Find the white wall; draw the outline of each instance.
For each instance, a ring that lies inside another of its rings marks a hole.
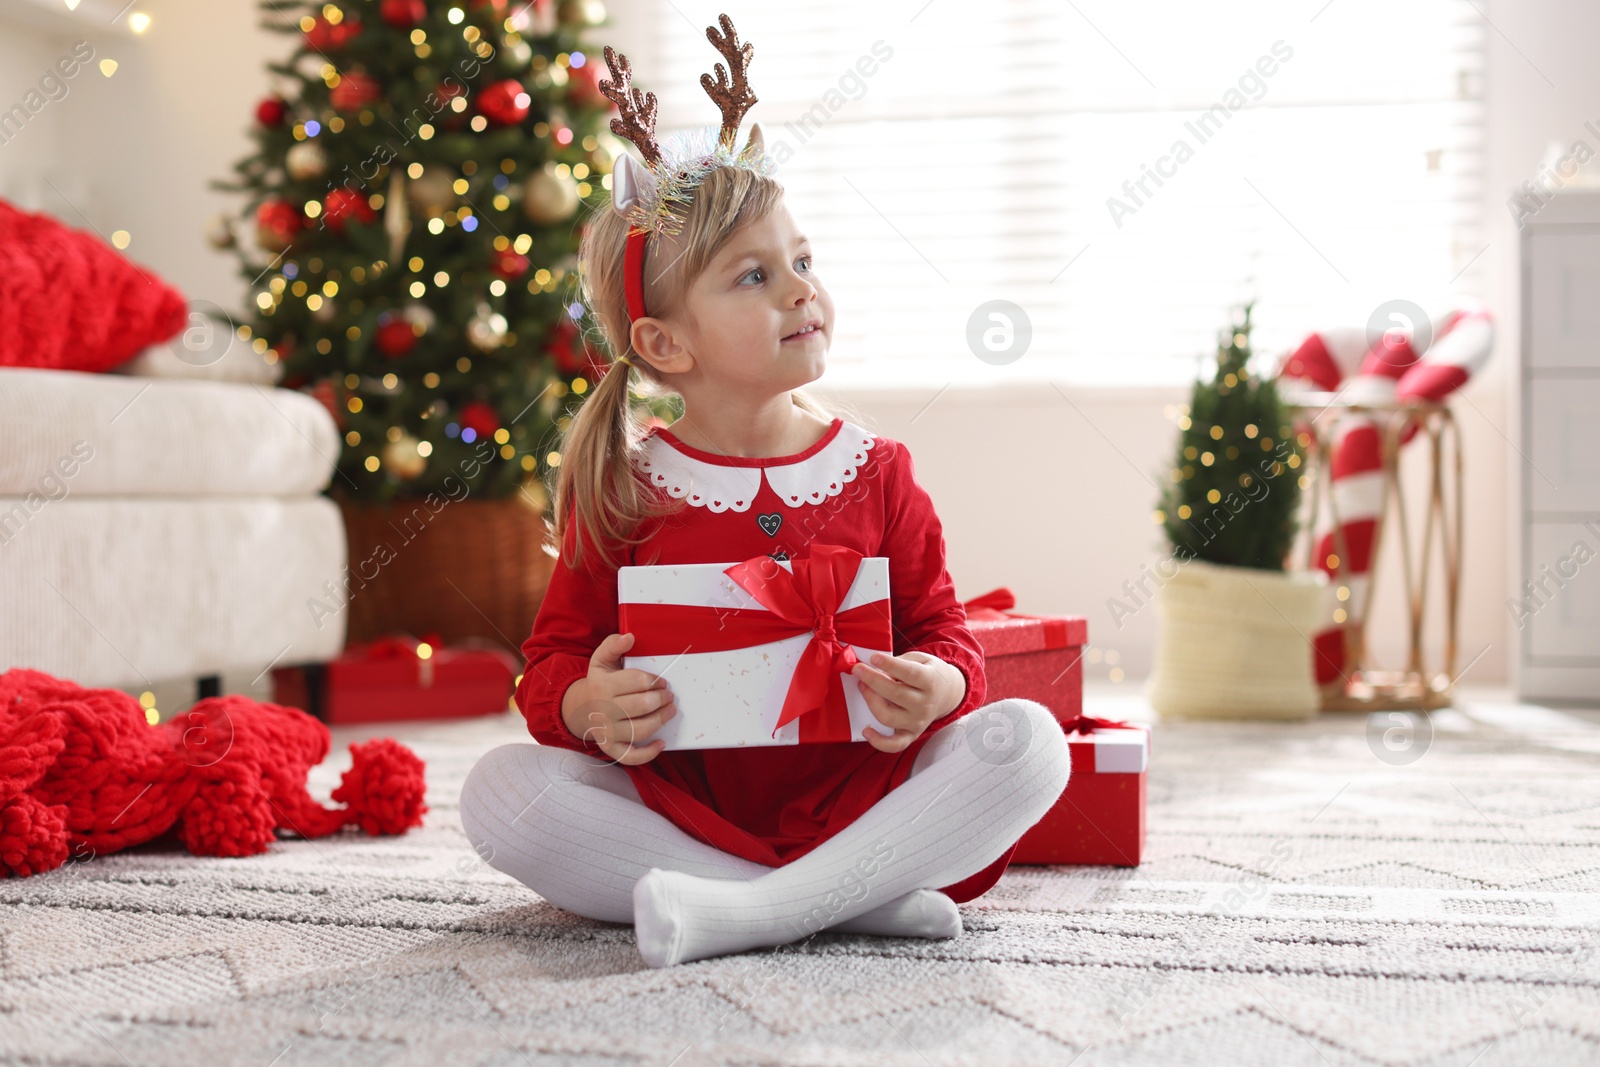
[[[1093,644],[1116,653],[1133,678],[1148,666],[1157,630],[1152,609],[1114,627],[1105,602],[1165,552],[1150,516],[1156,491],[1145,480],[1166,463],[1175,432],[1160,410],[1184,399],[1183,390],[1017,390],[962,394],[953,389],[928,406],[938,387],[913,385],[900,391],[849,394],[878,432],[906,441],[944,522],[958,593],[968,597],[1005,584],[1017,591],[1020,611],[1086,614]],[[121,68],[112,80],[86,71],[66,99],[45,109],[16,142],[0,147],[0,195],[83,224],[38,178],[48,173],[102,233],[124,228],[134,236],[129,253],[191,296],[237,308],[245,291],[233,256],[212,251],[202,238],[205,219],[228,201],[205,186],[248,150],[253,106],[271,87],[264,63],[287,54],[288,40],[256,28],[256,4],[238,0],[152,0],[141,6],[156,22],[143,38],[113,32],[92,36],[99,56],[117,57]],[[1483,255],[1488,299],[1503,328],[1493,363],[1458,403],[1469,475],[1461,666],[1486,648],[1465,680],[1482,684],[1505,679],[1509,640],[1508,571],[1511,489],[1519,472],[1510,399],[1516,353],[1516,230],[1503,202],[1511,189],[1534,173],[1547,141],[1580,137],[1585,119],[1600,118],[1600,75],[1587,52],[1600,37],[1600,6],[1580,0],[1528,0],[1481,5],[1497,27],[1488,34],[1488,168],[1483,185],[1489,244]],[[7,12],[22,0],[0,0],[0,101],[13,102],[70,43],[69,28],[57,33],[7,21]],[[613,23],[596,34],[648,66],[650,26],[634,12],[660,10],[659,0],[609,0]],[[1374,633],[1382,660],[1394,664],[1400,647],[1400,627],[1383,624]],[[1379,613],[1398,618],[1397,577],[1380,580]]]
[[[193,300],[209,300],[231,311],[242,304],[246,288],[236,259],[207,245],[203,230],[206,218],[232,204],[227,196],[207,189],[208,181],[232,177],[232,163],[251,149],[248,135],[256,102],[272,88],[265,62],[285,56],[292,40],[257,28],[257,4],[244,0],[151,0],[132,7],[153,17],[152,27],[140,37],[127,32],[125,16],[113,27],[85,2],[78,18],[57,14],[41,20],[26,9],[40,0],[4,0],[0,5],[0,100],[9,103],[20,95],[10,83],[31,81],[80,37],[94,44],[96,62],[109,56],[119,65],[110,79],[92,67],[73,79],[69,95],[42,110],[17,140],[0,147],[0,194],[31,210],[47,211],[73,226],[109,234],[124,229],[132,236],[125,255],[150,268]]]
[[[8,122],[5,131],[9,139],[0,144],[0,196],[26,210],[41,210],[40,193],[49,191],[42,178],[60,155],[60,135],[66,111],[84,106],[94,87],[91,80],[100,78],[98,72],[85,71],[69,82],[67,94],[59,101],[47,101],[18,131]],[[29,91],[39,91],[38,82],[53,66],[55,59],[71,50],[69,42],[55,38],[50,30],[29,24],[10,24],[0,21],[0,111],[9,112],[14,105],[24,105]]]

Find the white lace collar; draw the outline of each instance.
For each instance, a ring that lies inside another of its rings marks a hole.
[[[844,486],[855,479],[876,439],[873,433],[840,418],[838,428],[811,449],[796,454],[806,458],[783,462],[787,457],[712,457],[725,462],[713,462],[685,452],[688,446],[674,445],[658,433],[648,436],[635,462],[639,469],[674,498],[686,498],[691,505],[705,507],[714,512],[749,510],[764,477],[780,501],[790,508],[819,504],[843,491]]]

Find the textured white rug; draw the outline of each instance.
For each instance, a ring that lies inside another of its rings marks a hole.
[[[924,1067],[964,1064],[1404,1064],[1422,1067],[1600,1063],[1600,716],[1478,702],[1434,717],[1431,742],[1396,751],[1358,715],[1302,725],[1158,725],[1151,774],[1148,861],[1139,869],[1013,867],[993,890],[962,908],[966,933],[949,941],[824,934],[796,945],[655,970],[639,959],[630,926],[593,922],[562,911],[477,860],[461,833],[455,801],[465,772],[487,746],[527,737],[514,716],[459,725],[336,731],[336,756],[314,776],[313,791],[324,798],[348,762],[347,742],[385,733],[411,743],[430,766],[427,826],[401,838],[279,842],[268,855],[241,860],[199,859],[146,847],[0,885],[0,1063],[286,1067],[315,1064],[472,1065],[771,1063]],[[1126,716],[1139,708],[1091,693],[1092,712]]]

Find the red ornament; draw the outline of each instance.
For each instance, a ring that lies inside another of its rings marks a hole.
[[[518,279],[526,273],[530,265],[530,261],[526,256],[516,252],[510,248],[495,251],[491,268],[494,273],[501,278],[510,281]]]
[[[256,218],[258,243],[269,250],[280,251],[289,246],[299,232],[306,224],[304,215],[299,209],[285,200],[276,199],[263,202],[257,209]]]
[[[457,421],[463,430],[473,430],[476,439],[491,439],[500,426],[497,412],[489,404],[479,401],[475,401],[463,406]]]
[[[410,29],[426,19],[427,9],[423,0],[382,0],[380,7],[380,16],[387,23],[399,29]]]
[[[589,363],[582,357],[577,344],[579,329],[569,316],[563,314],[551,328],[548,334],[545,347],[547,354],[551,356],[561,374],[567,377],[588,373],[590,369]]]
[[[455,98],[467,95],[467,87],[457,80],[455,83],[442,82],[436,87],[435,92],[441,102],[440,110],[446,109]]]
[[[374,333],[377,346],[384,356],[393,359],[402,358],[414,348],[417,341],[417,336],[412,324],[407,318],[398,315],[385,317]]]
[[[337,232],[343,232],[347,223],[353,219],[363,223],[371,223],[376,217],[376,212],[370,205],[366,196],[355,190],[345,187],[340,187],[329,192],[324,201],[322,216],[325,223],[329,228]]]
[[[531,98],[523,84],[518,79],[506,79],[488,86],[478,96],[478,111],[492,122],[504,126],[514,125],[522,121],[528,115]]]
[[[467,121],[468,109],[464,106],[459,112],[450,107],[453,101],[467,96],[467,87],[459,81],[442,82],[434,89],[434,96],[428,99],[426,106],[436,114],[434,122],[446,129],[456,129]]]
[[[309,47],[319,52],[342,49],[361,32],[362,27],[360,21],[355,19],[346,19],[337,24],[331,24],[324,16],[317,16],[310,30],[303,31]]]
[[[507,7],[507,0],[471,0],[470,8],[475,10],[487,6],[491,7],[495,16],[503,16]]]
[[[333,383],[332,379],[325,379],[314,384],[309,391],[312,396],[324,405],[333,418],[338,429],[342,432],[346,427],[346,422],[340,396],[340,391]]]
[[[610,108],[614,103],[599,90],[599,82],[608,75],[594,62],[586,62],[581,66],[569,68],[569,79],[567,89],[569,100],[579,107]]]
[[[310,29],[302,30],[307,44],[312,50],[323,51],[332,47],[332,26],[324,17],[316,16]]]
[[[277,127],[282,125],[288,114],[288,104],[283,98],[275,96],[262,100],[258,105],[256,112],[256,117],[259,124],[268,127]]]
[[[330,100],[336,110],[347,112],[354,112],[370,106],[382,99],[383,89],[377,79],[360,70],[353,70],[342,74],[338,85],[330,91]]]

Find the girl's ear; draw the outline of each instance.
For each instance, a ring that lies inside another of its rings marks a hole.
[[[674,334],[669,324],[660,319],[647,316],[633,321],[630,332],[630,342],[636,356],[647,361],[652,368],[661,373],[677,373],[690,369],[694,363],[693,357]]]

